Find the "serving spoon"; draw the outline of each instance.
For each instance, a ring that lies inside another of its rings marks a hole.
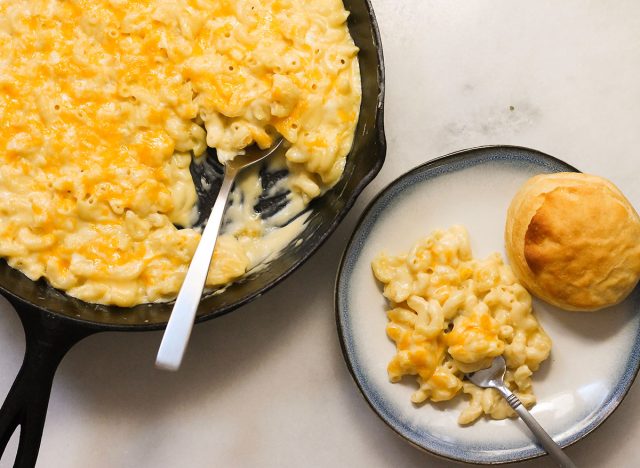
[[[495,388],[525,423],[543,447],[561,468],[576,468],[576,466],[560,447],[539,424],[517,397],[508,388],[504,382],[504,376],[506,372],[506,363],[502,355],[494,359],[490,367],[466,375],[469,380],[480,388]]]
[[[245,148],[244,153],[235,157],[224,164],[224,174],[223,181],[202,235],[187,272],[185,278],[175,302],[156,359],[156,367],[161,369],[175,371],[179,369],[186,349],[211,263],[214,250],[226,207],[227,201],[234,182],[240,171],[263,160],[272,154],[282,146],[283,139],[279,138],[269,149],[262,150],[255,145]]]

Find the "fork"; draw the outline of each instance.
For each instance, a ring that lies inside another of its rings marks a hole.
[[[504,382],[504,377],[506,370],[506,363],[503,356],[498,356],[493,361],[490,367],[466,375],[469,380],[480,388],[493,388],[499,392],[506,400],[513,409],[525,423],[546,451],[557,463],[562,468],[576,468],[576,466],[567,455],[563,452],[561,448],[540,425],[517,397],[508,388]]]

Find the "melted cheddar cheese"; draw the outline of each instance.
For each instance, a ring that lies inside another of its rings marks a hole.
[[[220,160],[227,161],[252,143],[269,147],[279,132],[291,143],[286,156],[293,205],[300,208],[339,180],[352,142],[360,104],[360,87],[357,51],[345,25],[348,14],[338,0],[4,0],[0,7],[0,256],[33,280],[44,277],[55,287],[86,301],[123,306],[173,299],[179,289],[201,234],[192,229],[198,202],[189,169],[193,157],[200,157],[208,146],[216,148]],[[213,286],[230,282],[252,267],[251,244],[271,227],[256,221],[258,214],[250,211],[219,239],[207,284]]]
[[[459,225],[446,230],[439,230],[416,243],[408,254],[393,256],[382,253],[372,263],[374,275],[384,286],[384,295],[394,306],[388,313],[387,335],[395,343],[396,351],[387,368],[390,381],[397,382],[407,375],[416,375],[419,387],[412,397],[414,403],[451,400],[461,391],[470,396],[470,404],[458,417],[461,424],[471,423],[484,414],[498,420],[514,414],[506,401],[492,389],[481,389],[464,379],[464,374],[488,367],[496,356],[504,355],[507,364],[506,383],[528,407],[535,403],[530,376],[550,354],[551,341],[533,315],[530,295],[516,280],[511,270],[496,253],[483,260],[472,259],[467,231]]]

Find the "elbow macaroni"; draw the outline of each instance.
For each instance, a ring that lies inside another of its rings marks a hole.
[[[459,424],[469,424],[484,414],[498,420],[515,415],[508,404],[494,389],[482,389],[465,380],[464,374],[488,367],[495,356],[504,355],[507,365],[506,384],[518,396],[525,406],[531,407],[535,402],[530,376],[550,354],[551,341],[533,315],[530,295],[516,280],[511,270],[496,252],[483,260],[472,259],[467,231],[459,225],[446,230],[438,230],[416,244],[408,254],[398,256],[378,255],[372,263],[373,274],[384,286],[384,295],[394,306],[388,312],[387,334],[398,350],[388,365],[389,381],[397,382],[407,375],[416,375],[419,387],[412,397],[414,403],[446,401],[462,392],[469,396],[469,404],[459,416]]]
[[[361,98],[357,50],[345,25],[348,14],[340,0],[8,0],[0,2],[0,189],[0,256],[34,280],[45,277],[53,286],[85,301],[124,306],[172,299],[178,292],[200,235],[192,226],[197,199],[189,168],[192,158],[202,156],[207,146],[216,148],[220,161],[229,160],[253,142],[264,148],[271,145],[277,132],[291,143],[286,155],[292,202],[299,209],[338,181],[353,140]],[[258,222],[252,208],[219,239],[207,285],[222,285],[242,276],[252,263],[247,247],[272,226]]]

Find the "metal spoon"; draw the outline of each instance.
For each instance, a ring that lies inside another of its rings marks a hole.
[[[563,468],[577,468],[571,460],[553,440],[545,430],[544,430],[516,396],[507,387],[504,382],[504,377],[506,370],[506,364],[503,356],[498,356],[493,361],[490,367],[473,373],[467,374],[467,378],[476,385],[482,388],[494,388],[504,397],[509,404],[525,423],[551,457],[555,459],[559,466]]]
[[[156,367],[161,369],[174,371],[179,369],[187,346],[210,266],[216,242],[230,192],[236,177],[241,170],[262,160],[274,153],[282,144],[283,140],[279,139],[268,149],[262,150],[253,145],[246,148],[244,153],[225,163],[224,176],[221,187],[214,204],[211,213],[176,300],[156,358]]]

